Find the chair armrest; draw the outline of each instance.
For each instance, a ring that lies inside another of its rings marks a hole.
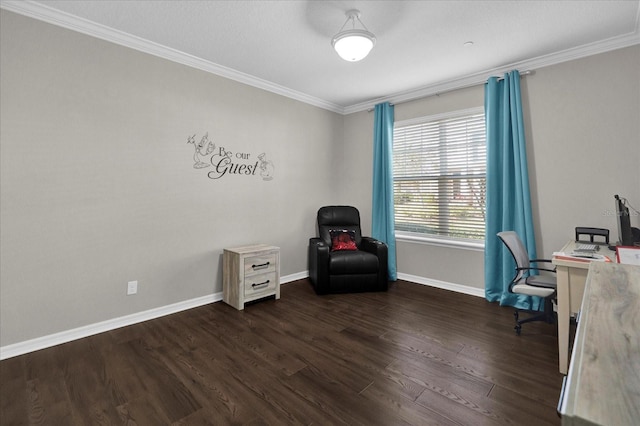
[[[378,280],[378,290],[387,290],[388,282],[388,248],[387,244],[372,237],[362,237],[360,247],[361,250],[374,254],[378,259],[379,263]]]
[[[551,269],[547,268],[529,267],[517,267],[516,270],[521,271],[528,271],[532,270],[539,271],[544,271],[556,273],[556,268]]]
[[[309,239],[309,244],[312,245],[323,246],[328,247],[321,238],[317,237],[313,237]]]
[[[549,259],[532,259],[531,258],[530,263],[547,263],[551,264],[553,260]],[[540,271],[556,272],[556,267],[553,267],[553,269],[546,268],[532,267],[531,268],[531,269],[542,270]]]
[[[552,263],[552,260],[550,259],[532,259],[531,258],[530,263]]]
[[[387,253],[388,249],[387,245],[383,242],[376,239],[372,237],[361,237],[361,243],[359,249],[375,254],[379,257],[378,255],[382,252]]]
[[[315,237],[309,239],[308,254],[309,277],[317,292],[321,294],[328,291],[327,285],[328,287],[329,277],[329,256],[330,248],[321,238]]]

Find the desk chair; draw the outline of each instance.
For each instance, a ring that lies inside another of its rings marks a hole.
[[[575,241],[582,241],[580,238],[581,235],[589,235],[589,242],[594,243],[594,237],[599,236],[605,239],[604,243],[609,245],[609,230],[603,228],[581,227],[575,227]]]
[[[538,311],[529,311],[527,312],[539,314],[525,319],[519,319],[519,312],[523,310],[516,309],[514,315],[516,323],[515,330],[517,335],[521,335],[521,325],[528,322],[537,321],[545,321],[548,323],[555,323],[555,317],[552,300],[556,297],[556,276],[539,275],[537,271],[547,271],[555,273],[555,269],[540,268],[531,265],[531,263],[551,263],[550,259],[530,259],[526,249],[516,232],[512,231],[504,231],[496,234],[509,250],[516,263],[515,273],[514,277],[509,285],[509,291],[515,294],[521,294],[540,297],[544,299],[544,309],[542,313]],[[530,275],[533,271],[536,274]]]

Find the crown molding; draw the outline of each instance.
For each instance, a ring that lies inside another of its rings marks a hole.
[[[109,27],[57,10],[42,4],[30,1],[2,0],[0,4],[0,8],[48,23],[136,50],[204,71],[308,104],[344,115],[344,107],[288,88],[227,67],[222,66],[185,53]]]
[[[640,44],[640,7],[637,14],[635,31],[627,34],[519,62],[506,65],[459,78],[370,100],[344,107],[288,88],[202,59],[185,53],[114,29],[91,21],[74,16],[32,1],[0,0],[0,8],[133,49],[223,77],[311,105],[343,115],[369,110],[379,103],[386,102],[397,104],[485,83],[490,76],[504,73],[514,69],[533,70],[609,51]]]
[[[489,77],[503,74],[515,69],[532,72],[537,69],[606,52],[640,44],[640,33],[636,24],[636,31],[632,33],[553,53],[528,60],[510,64],[477,73],[460,78],[446,81],[416,89],[398,93],[352,105],[344,108],[345,115],[363,111],[370,111],[377,104],[384,102],[395,104],[406,102],[444,93],[450,91],[476,86],[485,83]]]

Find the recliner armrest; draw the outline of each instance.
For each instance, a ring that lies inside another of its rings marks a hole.
[[[322,246],[328,247],[328,246],[321,238],[317,237],[313,237],[309,239],[309,245],[313,245]]]
[[[361,244],[359,248],[360,249],[377,255],[380,250],[384,250],[386,253],[388,249],[387,245],[383,242],[376,239],[372,237],[361,237]]]
[[[321,287],[328,283],[329,272],[328,268],[329,262],[329,257],[330,247],[320,238],[314,237],[309,239],[308,256],[309,277],[319,295],[329,290]]]
[[[377,257],[379,262],[378,281],[379,290],[386,291],[388,286],[388,248],[387,244],[372,237],[362,237],[359,249],[372,253]]]

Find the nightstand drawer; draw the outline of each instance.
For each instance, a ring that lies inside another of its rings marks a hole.
[[[267,292],[273,293],[277,285],[276,274],[275,272],[272,272],[258,275],[256,275],[249,277],[245,277],[244,286],[244,294],[246,298]]]
[[[254,275],[259,274],[270,273],[275,271],[277,266],[276,253],[273,252],[245,258],[244,263],[244,274],[245,278]]]

